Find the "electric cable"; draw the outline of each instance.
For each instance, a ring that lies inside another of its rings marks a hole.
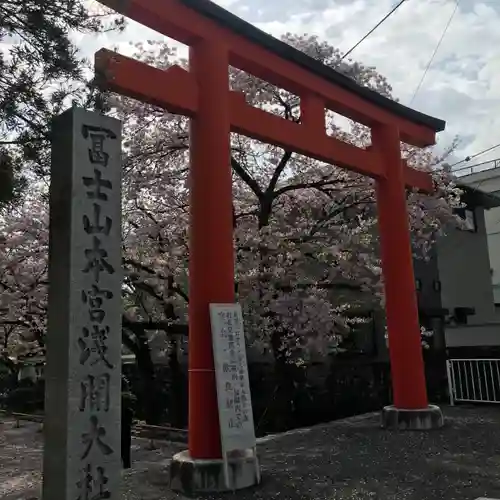
[[[446,34],[448,30],[457,11],[460,1],[456,0],[454,9],[450,17],[436,46],[430,59],[418,84],[408,105],[411,106],[422,85],[429,70],[439,49]]]
[[[449,168],[452,168],[457,165],[461,163],[470,161],[472,159],[482,155],[499,147],[500,147],[500,143],[498,143],[498,144],[483,150],[473,155],[467,157],[449,166]]]
[[[404,3],[408,0],[401,0],[389,13],[362,38],[342,56],[339,62],[343,61],[347,56],[351,53],[366,39],[380,26]]]

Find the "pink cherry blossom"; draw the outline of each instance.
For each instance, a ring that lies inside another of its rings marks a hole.
[[[249,344],[301,364],[312,354],[332,352],[360,319],[356,314],[361,305],[383,306],[382,279],[378,252],[377,219],[373,181],[354,173],[233,134],[232,153],[234,207],[235,275],[238,301],[242,304]],[[128,318],[187,323],[189,245],[188,240],[188,205],[189,131],[187,119],[120,96],[111,96],[109,103],[124,125],[123,215],[124,309]],[[48,209],[45,184],[33,182],[22,204],[0,216],[0,288],[0,323],[17,325],[29,339],[45,329],[47,300]],[[452,209],[460,204],[460,193],[447,173],[437,167],[441,162],[430,149],[421,150],[401,144],[402,155],[412,167],[431,172],[438,190],[430,196],[409,192],[408,203],[415,255],[425,259],[434,242],[449,226],[457,223]],[[391,86],[374,68],[354,62],[341,61],[341,52],[315,37],[286,34],[285,41],[387,97],[391,97]],[[241,71],[230,69],[230,80],[233,89],[244,92],[248,102],[291,120],[301,120],[297,97]],[[370,145],[370,134],[367,128],[329,111],[325,114],[327,133],[361,148]],[[160,68],[166,68],[172,64],[188,65],[163,41],[137,45],[136,58]]]

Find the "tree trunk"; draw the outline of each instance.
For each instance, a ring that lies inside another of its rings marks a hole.
[[[124,330],[122,336],[124,344],[132,351],[136,358],[136,363],[140,377],[141,387],[140,402],[143,407],[146,423],[152,425],[158,425],[161,420],[161,409],[158,404],[157,383],[156,376],[150,350],[145,333],[141,327],[135,328],[131,325],[129,328],[134,335],[133,340]]]
[[[169,420],[172,426],[178,428],[184,428],[187,424],[187,388],[179,361],[177,351],[178,339],[174,337],[170,342],[169,365],[169,369],[171,381],[170,390]]]
[[[170,379],[169,398],[170,402],[168,410],[169,412],[169,420],[172,426],[181,428],[187,425],[187,413],[185,410],[187,407],[186,395],[188,390],[185,383],[178,357],[178,339],[176,335],[169,339],[169,346],[170,350],[168,358],[168,362]],[[173,276],[169,276],[167,282],[167,288],[169,300],[165,307],[165,313],[168,321],[175,322],[179,319],[175,312],[174,307],[171,301],[175,295],[175,291],[174,286],[175,284]]]
[[[276,389],[276,394],[270,409],[271,411],[271,424],[274,431],[284,431],[292,428],[296,426],[296,421],[295,398],[297,379],[297,368],[286,359],[286,355],[281,351],[282,337],[279,331],[276,329],[272,336],[271,343],[275,362],[274,366]]]

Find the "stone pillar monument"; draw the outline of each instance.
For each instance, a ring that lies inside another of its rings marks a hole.
[[[121,382],[121,124],[117,120],[74,107],[55,119],[52,130],[53,137],[50,197],[49,302],[46,369],[44,473],[43,500],[120,499],[121,456],[120,452]]]

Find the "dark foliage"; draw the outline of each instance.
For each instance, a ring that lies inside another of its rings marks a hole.
[[[35,174],[44,175],[48,172],[51,118],[73,103],[88,107],[95,101],[97,94],[86,84],[84,70],[88,64],[79,54],[70,37],[72,32],[95,33],[111,29],[122,29],[124,22],[122,18],[111,17],[105,12],[90,13],[82,0],[1,0],[0,5],[0,98],[0,156],[3,160],[4,169],[0,165],[0,198],[8,198],[22,186],[21,166],[28,166]]]
[[[291,378],[284,383],[283,373],[271,364],[260,363],[250,364],[249,370],[255,426],[257,435],[262,435],[330,421],[379,410],[391,402],[391,385],[389,362],[377,362],[360,356],[347,360],[336,360],[329,366],[321,362],[305,369],[290,369],[286,374]],[[179,428],[187,428],[187,369],[183,364],[181,377],[173,381],[175,375],[168,366],[157,366],[155,370],[156,397],[158,414],[156,420],[163,424]],[[440,403],[448,401],[445,361],[444,356],[426,356],[426,373],[429,397],[432,402]],[[132,381],[132,390],[137,396],[137,419],[148,420],[148,392],[145,393],[140,374],[135,365],[128,365],[126,369],[128,378]]]
[[[21,179],[14,177],[14,170],[11,158],[7,152],[0,149],[0,203],[8,202],[15,198],[17,192],[22,185]]]
[[[18,383],[17,387],[4,394],[2,407],[3,406],[10,411],[30,414],[38,413],[44,410],[44,381],[38,381],[34,383],[29,380],[23,380]]]
[[[294,428],[305,427],[378,410],[391,402],[391,383],[389,362],[375,362],[367,357],[360,356],[346,360],[334,359],[331,364],[319,363],[287,373],[292,379],[283,384],[283,376],[272,364],[262,363],[250,364],[249,370],[254,418],[257,435],[286,431]],[[123,365],[123,373],[127,380],[123,396],[130,398],[135,418],[156,425],[166,425],[178,428],[186,428],[188,416],[188,382],[186,365],[170,364],[155,366],[145,379],[144,368],[137,364]],[[23,381],[4,387],[4,394],[0,406],[13,411],[32,413],[43,411],[43,381],[35,382]],[[426,375],[429,398],[432,403],[444,403],[448,402],[445,355],[426,355]]]

